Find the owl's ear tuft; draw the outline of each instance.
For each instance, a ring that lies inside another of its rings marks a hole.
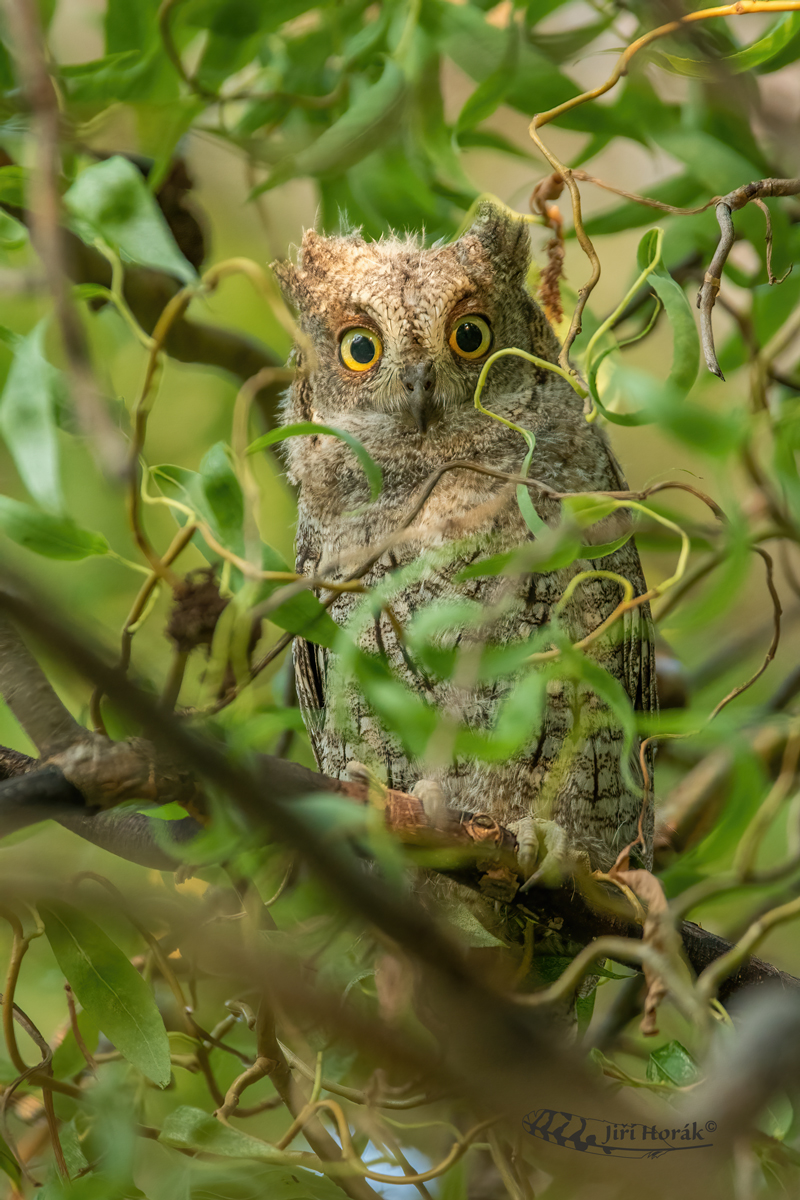
[[[530,264],[531,254],[527,225],[523,218],[499,203],[486,199],[478,203],[473,222],[455,245],[464,247],[465,257],[470,258],[469,247],[470,240],[475,238],[483,250],[486,259],[510,281],[525,280]]]
[[[292,262],[285,260],[283,261],[276,261],[270,264],[271,269],[279,285],[284,298],[297,307],[298,275],[298,270]]]

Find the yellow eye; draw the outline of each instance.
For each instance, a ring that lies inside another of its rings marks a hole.
[[[370,329],[359,327],[348,330],[343,336],[340,347],[340,354],[343,364],[351,370],[361,372],[366,371],[377,363],[382,354],[382,343],[380,337]]]
[[[481,357],[486,354],[492,344],[492,333],[488,322],[481,316],[474,314],[469,314],[457,319],[450,336],[449,343],[454,352],[461,357],[473,360]]]

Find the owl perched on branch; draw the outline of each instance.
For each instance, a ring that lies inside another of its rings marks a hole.
[[[391,733],[379,717],[381,687],[370,688],[328,648],[295,639],[297,691],[319,768],[333,777],[343,777],[351,760],[363,761],[392,787],[409,792],[421,783],[453,807],[490,814],[502,824],[545,825],[600,867],[608,867],[643,826],[639,859],[649,866],[653,808],[642,783],[638,738],[624,732],[619,707],[597,681],[608,672],[626,706],[650,712],[657,708],[652,623],[646,604],[630,610],[585,652],[591,666],[581,671],[578,651],[526,665],[523,653],[505,674],[482,669],[484,647],[549,649],[553,617],[569,643],[580,641],[609,616],[623,597],[620,581],[589,574],[560,602],[575,575],[600,569],[629,579],[637,596],[646,591],[639,559],[632,539],[599,560],[581,557],[537,571],[529,565],[481,575],[475,562],[515,547],[545,545],[562,516],[560,503],[533,489],[528,492],[544,525],[535,539],[522,517],[514,482],[459,466],[443,472],[420,507],[418,503],[433,472],[454,460],[519,476],[527,450],[520,428],[536,435],[530,475],[559,493],[626,489],[603,432],[585,419],[581,400],[565,378],[513,355],[493,362],[480,400],[494,417],[478,410],[473,400],[482,366],[494,351],[514,347],[556,364],[559,348],[552,329],[525,287],[530,260],[527,225],[509,213],[485,201],[470,228],[454,242],[425,249],[413,238],[366,242],[356,234],[332,237],[306,232],[297,264],[279,263],[274,268],[287,298],[297,309],[305,343],[296,350],[297,375],[284,407],[286,422],[315,422],[356,436],[383,471],[383,489],[372,503],[365,475],[347,442],[329,434],[287,440],[288,477],[299,486],[297,571],[341,582],[376,556],[362,583],[380,595],[339,594],[329,611],[339,625],[350,623],[364,662],[380,663],[439,719],[421,751],[396,721]],[[527,736],[508,756],[459,752],[459,730],[488,733],[512,694],[525,705],[518,681],[543,670],[541,703],[531,700]],[[604,546],[624,533],[617,514],[582,532],[580,540]],[[426,612],[434,631],[426,654],[413,634]],[[431,646],[444,655],[448,666],[439,670]]]

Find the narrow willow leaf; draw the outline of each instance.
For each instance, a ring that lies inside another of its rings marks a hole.
[[[75,561],[94,555],[103,555],[109,552],[109,545],[103,534],[82,529],[71,518],[55,516],[38,510],[24,503],[5,496],[0,496],[0,530],[17,543],[34,552],[50,558]]]
[[[84,1009],[97,1020],[99,1027],[124,1057],[158,1085],[165,1088],[170,1079],[169,1044],[164,1024],[150,989],[136,969],[102,929],[76,909],[64,903],[53,902],[40,910],[47,937],[60,968]]]
[[[89,246],[99,237],[109,244],[124,260],[161,270],[176,276],[185,283],[197,282],[197,273],[178,248],[170,230],[141,173],[133,163],[119,154],[89,167],[80,174],[64,196],[64,204],[71,217],[72,228]]]
[[[534,536],[539,536],[549,528],[539,515],[532,502],[529,489],[525,485],[519,484],[516,489],[516,496],[519,508],[526,525]],[[532,434],[525,432],[525,439],[529,448],[522,465],[520,473],[527,477],[535,447],[535,440]]]
[[[648,275],[648,282],[652,285],[663,305],[671,328],[673,344],[673,358],[668,383],[678,391],[687,394],[696,381],[700,363],[700,342],[694,316],[683,288],[659,263]]]
[[[338,438],[347,444],[356,456],[366,476],[370,487],[371,499],[374,500],[382,490],[382,470],[365,448],[360,440],[349,432],[332,427],[311,422],[301,422],[276,429],[260,437],[248,447],[247,454],[260,451],[294,436],[315,436],[326,435]]]
[[[44,338],[47,322],[46,318],[36,325],[31,333],[17,341],[14,356],[0,400],[0,430],[28,491],[43,507],[58,513],[64,508],[61,489],[56,419],[57,406],[65,398],[66,390],[63,374],[46,359],[44,351]]]

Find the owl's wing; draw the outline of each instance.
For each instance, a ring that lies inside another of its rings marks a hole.
[[[325,648],[300,637],[294,639],[293,655],[297,696],[304,722],[318,766],[321,770],[322,755],[322,739],[325,711],[325,686],[327,674],[327,652]]]
[[[636,711],[658,712],[658,702],[655,655],[655,632],[649,604],[644,604],[626,612],[623,618],[622,647],[623,682]],[[636,596],[643,594],[647,587],[635,542],[632,538],[612,556],[603,562],[604,566],[630,580]],[[606,442],[609,470],[613,480],[612,487],[627,491],[628,485],[619,463],[610,447]]]

